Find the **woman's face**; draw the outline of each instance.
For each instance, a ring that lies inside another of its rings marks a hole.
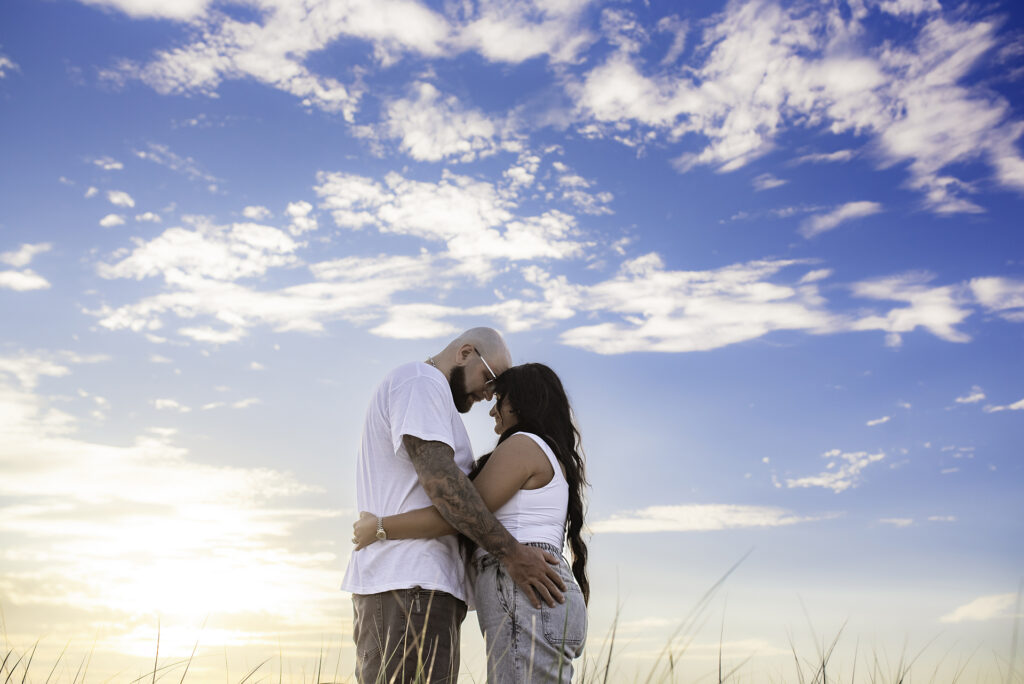
[[[495,422],[494,430],[496,434],[501,434],[510,428],[517,424],[518,420],[510,405],[510,402],[503,401],[501,396],[495,395],[496,400],[489,413],[494,418]]]

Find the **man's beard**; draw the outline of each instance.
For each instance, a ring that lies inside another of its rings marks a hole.
[[[466,390],[465,375],[465,368],[461,366],[456,366],[451,369],[449,383],[454,403],[459,413],[467,413],[471,408],[475,400]]]

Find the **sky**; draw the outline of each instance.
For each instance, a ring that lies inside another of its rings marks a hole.
[[[194,648],[188,680],[202,682],[277,674],[306,682],[326,652],[326,671],[344,680],[353,670],[350,597],[340,591],[355,515],[354,469],[363,413],[376,382],[395,365],[433,355],[463,328],[487,324],[505,332],[515,362],[543,361],[559,373],[570,395],[587,453],[592,596],[587,664],[593,674],[615,631],[612,680],[665,674],[667,652],[682,682],[717,676],[719,652],[734,681],[794,681],[836,639],[830,672],[892,680],[911,662],[914,681],[1021,681],[1023,645],[1015,642],[1024,564],[1024,363],[1024,142],[1024,11],[1018,3],[905,0],[674,2],[445,0],[6,0],[0,9],[0,600],[5,653],[35,654],[32,675],[129,681],[154,669],[178,678]],[[463,627],[465,681],[483,680],[482,642],[471,614]],[[465,416],[477,454],[495,443],[485,405]]]

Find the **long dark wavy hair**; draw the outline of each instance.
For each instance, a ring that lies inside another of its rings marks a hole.
[[[536,362],[510,367],[496,379],[494,390],[499,411],[507,402],[516,416],[518,422],[500,435],[498,445],[517,432],[530,432],[542,438],[564,468],[568,485],[567,536],[573,559],[571,568],[584,597],[588,603],[590,590],[586,569],[588,550],[582,537],[585,509],[583,490],[587,484],[579,430],[576,426],[566,393],[558,376],[547,366]],[[469,475],[472,480],[481,470],[491,454],[489,453],[478,459]]]

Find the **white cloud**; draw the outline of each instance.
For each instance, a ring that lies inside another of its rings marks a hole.
[[[425,304],[407,304],[391,306],[387,310],[387,320],[371,330],[374,334],[395,339],[429,339],[456,334],[461,329],[448,321],[437,320],[444,317],[466,315],[469,311],[463,311],[456,307],[445,306],[423,303]]]
[[[607,40],[623,52],[632,53],[638,52],[649,40],[647,33],[633,12],[623,9],[607,8],[602,11],[600,21],[602,32]]]
[[[105,305],[90,311],[103,327],[153,334],[176,318],[186,322],[175,334],[203,343],[224,344],[242,339],[253,326],[268,325],[277,330],[322,331],[325,323],[339,319],[366,325],[373,334],[400,338],[437,336],[457,329],[450,319],[481,315],[505,322],[511,331],[573,316],[564,296],[572,288],[562,279],[546,279],[544,292],[527,302],[514,297],[496,303],[489,299],[471,308],[428,303],[469,282],[478,286],[504,272],[515,274],[510,264],[545,259],[564,259],[580,255],[589,244],[579,241],[574,217],[552,209],[540,215],[517,215],[514,191],[446,171],[438,183],[412,181],[392,172],[382,183],[356,175],[320,173],[316,191],[337,225],[351,230],[372,226],[381,232],[441,245],[439,254],[423,248],[416,257],[354,257],[313,263],[308,268],[314,280],[275,289],[271,270],[299,267],[298,250],[305,247],[280,230],[255,224],[214,225],[204,219],[189,219],[189,226],[170,228],[150,240],[133,238],[133,248],[119,250],[97,269],[104,278],[162,278],[166,291],[117,308]],[[285,212],[295,221],[312,218],[313,206],[295,201]],[[406,293],[406,301],[393,301],[399,293]]]
[[[30,391],[36,387],[41,376],[52,377],[61,377],[69,374],[70,370],[67,366],[59,363],[47,355],[22,352],[17,357],[5,356],[0,356],[0,378],[6,375],[17,380],[21,387]]]
[[[456,49],[474,49],[491,61],[517,63],[543,55],[555,63],[574,62],[582,50],[591,44],[596,37],[580,22],[581,16],[590,4],[590,0],[562,0],[555,2],[540,0],[526,0],[510,3],[493,0],[487,0],[473,5],[462,5],[462,16],[457,16],[458,27],[451,40]]]
[[[565,172],[558,179],[558,185],[574,188],[587,188],[591,186],[591,183],[581,176],[574,174],[568,172],[568,168],[563,164],[559,164]]]
[[[969,286],[976,300],[990,312],[994,312],[1005,319],[1014,322],[1024,322],[1024,282],[1006,278],[989,277],[985,278],[975,278],[970,281]]]
[[[236,324],[232,324],[226,329],[218,329],[208,326],[199,326],[185,327],[178,329],[178,333],[183,336],[198,342],[213,344],[226,344],[236,342],[244,338],[246,333],[245,329],[241,326]],[[232,314],[231,319],[237,320],[240,317]]]
[[[281,470],[210,465],[196,461],[186,449],[173,445],[174,430],[154,429],[116,446],[77,437],[75,417],[54,409],[27,388],[10,385],[0,374],[0,500],[0,535],[33,560],[30,566],[6,562],[0,572],[0,582],[28,613],[73,604],[96,622],[114,625],[136,622],[131,615],[159,613],[167,623],[198,625],[209,613],[224,616],[259,613],[308,624],[318,634],[337,621],[333,611],[326,608],[336,596],[338,557],[289,547],[303,524],[336,516],[337,511],[295,505],[289,499],[319,492]],[[175,638],[161,639],[161,654],[189,656],[194,636],[186,644]],[[98,649],[111,648],[105,638]]]
[[[1024,398],[1023,398],[1015,402],[1007,405],[993,405],[985,406],[983,410],[988,413],[999,412],[1009,410],[1013,411],[1020,410],[1024,410]]]
[[[135,16],[168,16],[188,18],[196,36],[190,44],[156,52],[148,64],[123,61],[104,75],[115,82],[137,77],[161,93],[199,93],[213,95],[224,80],[250,78],[296,96],[304,106],[339,113],[351,123],[365,88],[358,75],[347,85],[330,76],[314,73],[307,65],[307,57],[342,39],[366,40],[377,62],[387,67],[409,52],[432,58],[452,57],[464,50],[477,50],[488,60],[516,63],[542,55],[552,62],[572,62],[594,38],[579,21],[590,0],[563,0],[557,3],[528,0],[512,3],[494,0],[446,5],[447,17],[414,0],[355,0],[345,3],[314,3],[307,6],[284,0],[269,0],[262,4],[258,21],[239,20],[208,7],[200,0],[192,0],[179,11],[169,13],[151,0],[88,0],[105,3]]]
[[[135,154],[138,158],[150,161],[173,171],[184,175],[194,181],[204,181],[211,184],[218,183],[219,179],[202,170],[197,162],[191,157],[182,157],[174,152],[166,145],[150,142],[144,150],[136,150]]]
[[[182,321],[175,334],[202,343],[225,344],[243,339],[254,326],[318,333],[327,322],[343,320],[366,326],[373,334],[399,338],[435,338],[462,327],[467,316],[487,317],[511,332],[552,325],[585,315],[560,334],[562,343],[605,354],[645,351],[680,352],[706,350],[757,339],[775,331],[800,331],[814,335],[882,329],[889,345],[900,344],[903,335],[920,327],[947,341],[966,342],[970,338],[957,328],[974,309],[968,285],[931,286],[929,274],[906,274],[849,285],[854,297],[899,303],[845,312],[834,310],[820,292],[820,283],[833,275],[831,269],[816,268],[785,279],[786,269],[814,262],[794,260],[761,260],[702,271],[671,270],[656,253],[627,260],[611,278],[584,285],[541,268],[538,260],[562,260],[585,255],[592,244],[581,241],[574,217],[552,210],[536,217],[519,214],[517,184],[497,185],[444,170],[439,182],[415,181],[393,172],[382,181],[352,174],[321,172],[314,190],[338,227],[411,238],[421,251],[417,257],[361,257],[310,264],[311,281],[276,288],[272,271],[291,268],[288,280],[295,284],[304,246],[283,230],[253,223],[214,225],[206,219],[189,219],[187,226],[170,228],[150,240],[133,238],[134,247],[117,251],[97,269],[104,278],[162,278],[166,291],[117,307],[103,305],[90,311],[104,327],[154,335],[175,319]],[[460,307],[443,301],[447,294],[467,285],[484,298]],[[589,187],[591,182],[557,162],[552,165],[568,187]],[[309,202],[292,202],[284,214],[293,220],[312,219],[314,208]],[[501,275],[500,285],[489,294],[479,288]]]
[[[299,201],[287,204],[285,212],[290,218],[291,222],[288,229],[292,235],[297,236],[310,231],[316,230],[319,227],[316,218],[310,215],[313,210],[313,205],[305,201]]]
[[[822,519],[820,517],[799,516],[778,507],[720,504],[692,504],[688,505],[675,505],[653,506],[642,509],[615,514],[609,518],[591,523],[590,527],[595,534],[608,533],[637,533],[711,531],[728,529],[774,527],[789,525]]]
[[[361,38],[373,42],[379,58],[390,61],[392,54],[412,49],[431,56],[442,54],[441,44],[449,35],[450,27],[443,17],[418,3],[407,0],[358,0],[346,5],[320,3],[305,7],[283,0],[266,2],[259,22],[237,20],[219,12],[207,12],[192,18],[198,36],[191,44],[158,52],[149,64],[123,63],[108,75],[113,79],[139,78],[162,94],[195,92],[212,95],[224,79],[251,78],[296,96],[306,106],[337,113],[352,121],[361,95],[359,82],[346,86],[333,77],[316,75],[305,66],[307,56],[322,49],[342,36]]]
[[[934,522],[956,522],[958,517],[954,516],[929,516],[927,521]]]
[[[574,328],[562,333],[563,343],[606,354],[645,350],[680,352],[712,349],[757,338],[776,330],[799,330],[822,333],[838,330],[840,321],[827,311],[815,284],[781,285],[767,280],[798,261],[766,260],[733,265],[710,271],[670,271],[656,253],[625,261],[615,278],[590,286],[574,288],[580,308],[623,317],[621,322],[608,322]]]
[[[210,3],[210,0],[175,0],[171,3],[164,0],[79,0],[85,4],[109,8],[118,10],[134,18],[157,18],[184,21],[196,18],[202,14]]]
[[[674,63],[682,53],[686,45],[686,37],[689,30],[689,25],[688,21],[680,19],[677,15],[669,15],[661,18],[656,25],[656,30],[661,33],[667,33],[671,34],[673,38],[672,43],[665,55],[661,59],[660,64],[664,66]]]
[[[753,183],[755,190],[760,191],[779,187],[788,183],[788,181],[783,179],[778,178],[769,173],[764,173],[754,178]]]
[[[881,0],[876,4],[881,10],[887,13],[897,15],[915,15],[933,12],[940,12],[942,8],[938,0]]]
[[[258,205],[251,205],[244,208],[242,212],[243,216],[251,220],[258,221],[264,220],[272,216],[272,212],[267,207]]]
[[[873,463],[883,460],[886,455],[882,452],[872,454],[861,452],[845,453],[838,449],[834,449],[823,454],[822,458],[830,459],[825,471],[817,475],[792,479],[786,478],[786,487],[791,488],[799,488],[820,487],[833,490],[837,494],[851,488],[855,488],[860,482],[862,478],[861,474],[863,470]]]
[[[832,269],[816,269],[811,271],[810,271],[801,278],[798,283],[802,284],[816,282],[830,277],[833,273]]]
[[[186,413],[191,411],[190,407],[182,405],[176,400],[169,398],[159,398],[154,400],[150,403],[158,410],[164,410],[175,411],[181,413]]]
[[[46,289],[50,288],[50,282],[30,269],[20,271],[16,271],[10,270],[0,271],[0,289],[8,289],[16,291],[28,291]]]
[[[987,397],[981,387],[974,385],[969,394],[955,398],[955,402],[963,404],[968,403],[976,403],[983,400]]]
[[[867,421],[866,426],[875,426],[889,422],[892,418],[889,416],[884,416],[880,418]]]
[[[226,226],[213,225],[204,219],[193,219],[193,229],[173,226],[148,242],[134,238],[135,248],[131,253],[114,264],[101,264],[98,270],[103,278],[142,278],[162,275],[168,282],[176,284],[198,279],[229,281],[263,275],[269,268],[292,265],[298,262],[294,255],[297,245],[286,233],[274,228],[253,223],[237,223]]]
[[[107,171],[114,170],[122,170],[124,167],[123,163],[108,156],[98,158],[94,159],[93,158],[92,163],[102,169]]]
[[[0,262],[23,270],[0,270],[0,289],[7,289],[22,292],[49,288],[50,284],[47,280],[30,269],[23,268],[30,264],[36,255],[49,251],[52,247],[52,243],[40,243],[32,244],[24,243],[17,250],[0,253]]]
[[[635,351],[692,351],[712,349],[761,337],[775,330],[799,330],[814,334],[829,334],[848,331],[879,330],[887,332],[886,343],[894,347],[902,343],[902,335],[920,327],[949,342],[967,342],[971,338],[956,327],[972,313],[964,285],[928,287],[932,275],[915,273],[855,283],[849,286],[856,297],[907,303],[880,313],[843,313],[832,311],[818,289],[817,282],[831,274],[826,268],[812,271],[792,284],[773,282],[783,269],[804,262],[763,260],[700,272],[667,270],[659,255],[651,254],[624,262],[615,277],[586,287],[565,283],[561,292],[571,295],[573,308],[606,316],[618,315],[622,319],[569,329],[560,336],[564,343],[607,354]]]
[[[84,194],[84,197],[88,199],[93,197],[99,194],[99,189],[91,185]]]
[[[942,339],[952,342],[967,342],[971,338],[955,328],[972,313],[967,307],[961,287],[947,286],[929,288],[925,285],[933,278],[929,273],[912,273],[856,283],[851,288],[856,296],[865,298],[906,302],[909,306],[893,309],[883,316],[871,314],[863,317],[850,324],[853,330],[882,330],[890,333],[886,343],[897,347],[901,342],[901,334],[923,327]]]
[[[162,222],[161,217],[157,214],[153,212],[145,212],[134,217],[137,222],[149,222],[158,223]]]
[[[208,403],[202,406],[202,410],[208,410],[226,407],[236,409],[242,409],[263,403],[259,398],[248,398],[232,402],[225,402],[221,401]]]
[[[517,216],[514,212],[516,202],[494,185],[444,170],[441,182],[433,183],[409,180],[396,173],[388,173],[383,184],[361,176],[341,173],[319,173],[316,191],[322,200],[321,207],[330,211],[337,225],[354,229],[373,224],[383,233],[409,235],[433,242],[443,242],[448,249],[445,255],[461,262],[468,271],[484,279],[491,274],[490,262],[496,258],[518,261],[530,259],[564,259],[580,255],[585,244],[575,239],[578,231],[573,216],[552,210],[538,216]]]
[[[21,268],[29,265],[37,254],[44,253],[52,249],[52,243],[37,243],[33,244],[23,243],[17,250],[0,253],[0,262],[16,268]]]
[[[882,205],[876,202],[866,201],[856,201],[844,204],[826,214],[810,217],[801,224],[800,232],[804,237],[809,238],[835,228],[842,223],[850,220],[882,212]]]
[[[259,371],[265,369],[265,365],[255,361],[250,363],[249,370]]]
[[[455,282],[451,260],[438,260],[427,254],[416,256],[349,257],[312,264],[309,268],[314,280],[278,289],[257,289],[258,280],[271,269],[298,266],[297,245],[284,231],[254,224],[219,226],[197,219],[192,229],[172,228],[150,241],[136,240],[136,249],[119,255],[116,262],[98,266],[100,275],[107,278],[163,278],[166,291],[114,309],[105,305],[87,312],[98,317],[102,326],[112,330],[127,329],[147,334],[165,327],[169,315],[191,323],[177,330],[178,335],[204,343],[223,344],[241,340],[253,326],[265,325],[279,331],[321,332],[325,322],[342,319],[365,324],[381,317],[397,292],[443,290]]]
[[[884,519],[880,519],[879,522],[895,526],[896,527],[907,527],[912,525],[914,521],[910,518],[886,518]]]
[[[19,69],[18,65],[5,55],[0,54],[0,78],[5,78],[10,71],[18,71]]]
[[[594,192],[587,192],[595,183],[571,171],[568,166],[560,162],[556,162],[552,165],[558,173],[557,183],[561,191],[560,199],[567,201],[574,205],[576,209],[590,215],[599,215],[612,214],[613,212],[608,205],[614,198],[612,193],[605,191]],[[549,199],[556,197],[555,192],[551,192],[547,194]]]
[[[540,156],[529,152],[525,152],[520,154],[516,164],[510,167],[503,172],[503,177],[508,181],[511,191],[515,192],[522,188],[532,185],[536,177],[541,160]]]
[[[492,155],[503,149],[518,151],[522,145],[517,141],[514,121],[504,117],[492,117],[478,110],[465,108],[455,96],[442,94],[434,85],[424,82],[412,84],[410,98],[389,101],[385,104],[382,121],[378,126],[358,129],[365,135],[381,139],[388,138],[398,140],[400,150],[416,160],[433,161],[448,159],[465,162]]]
[[[857,154],[852,150],[848,149],[844,149],[829,153],[814,153],[801,156],[793,160],[793,164],[814,163],[826,163],[847,162],[854,158]]]
[[[685,111],[694,110],[703,104],[700,94],[683,83],[667,76],[650,79],[642,75],[640,66],[632,55],[624,52],[616,52],[606,62],[587,73],[582,82],[568,86],[580,109],[599,121],[610,122],[634,120],[644,125],[660,128],[669,128],[678,115]]]
[[[671,143],[693,133],[706,141],[700,151],[683,154],[676,163],[683,172],[699,164],[713,165],[722,171],[732,171],[771,151],[780,133],[798,127],[869,137],[881,165],[907,164],[908,186],[922,193],[926,207],[938,213],[982,211],[968,197],[973,189],[948,171],[955,163],[979,160],[989,164],[1001,185],[1024,191],[1024,161],[1015,143],[1023,130],[1006,99],[982,85],[971,87],[960,84],[998,44],[996,21],[949,18],[925,10],[935,3],[892,0],[881,7],[896,17],[910,40],[867,42],[864,22],[873,21],[867,10],[849,13],[835,5],[797,6],[766,0],[733,3],[706,25],[696,57],[682,77],[672,65],[654,68],[624,46],[568,86],[583,120],[592,131],[632,144],[645,140],[648,131]],[[844,161],[846,155],[818,156],[802,161]],[[610,132],[601,132],[604,124],[614,124]]]
[[[1006,617],[1012,617],[1010,609],[1017,600],[1017,595],[1013,593],[989,595],[979,597],[970,602],[959,607],[939,619],[941,623],[957,623],[969,621],[986,621]]]
[[[608,205],[614,199],[614,195],[610,192],[604,191],[596,193],[589,193],[579,189],[569,189],[562,192],[561,198],[573,204],[577,210],[590,215],[602,215],[614,213]]]
[[[125,218],[120,215],[111,213],[105,216],[99,221],[99,225],[103,227],[111,227],[125,224]]]
[[[107,196],[108,200],[113,204],[117,206],[128,207],[134,207],[135,205],[134,199],[127,193],[123,191],[108,191]]]

